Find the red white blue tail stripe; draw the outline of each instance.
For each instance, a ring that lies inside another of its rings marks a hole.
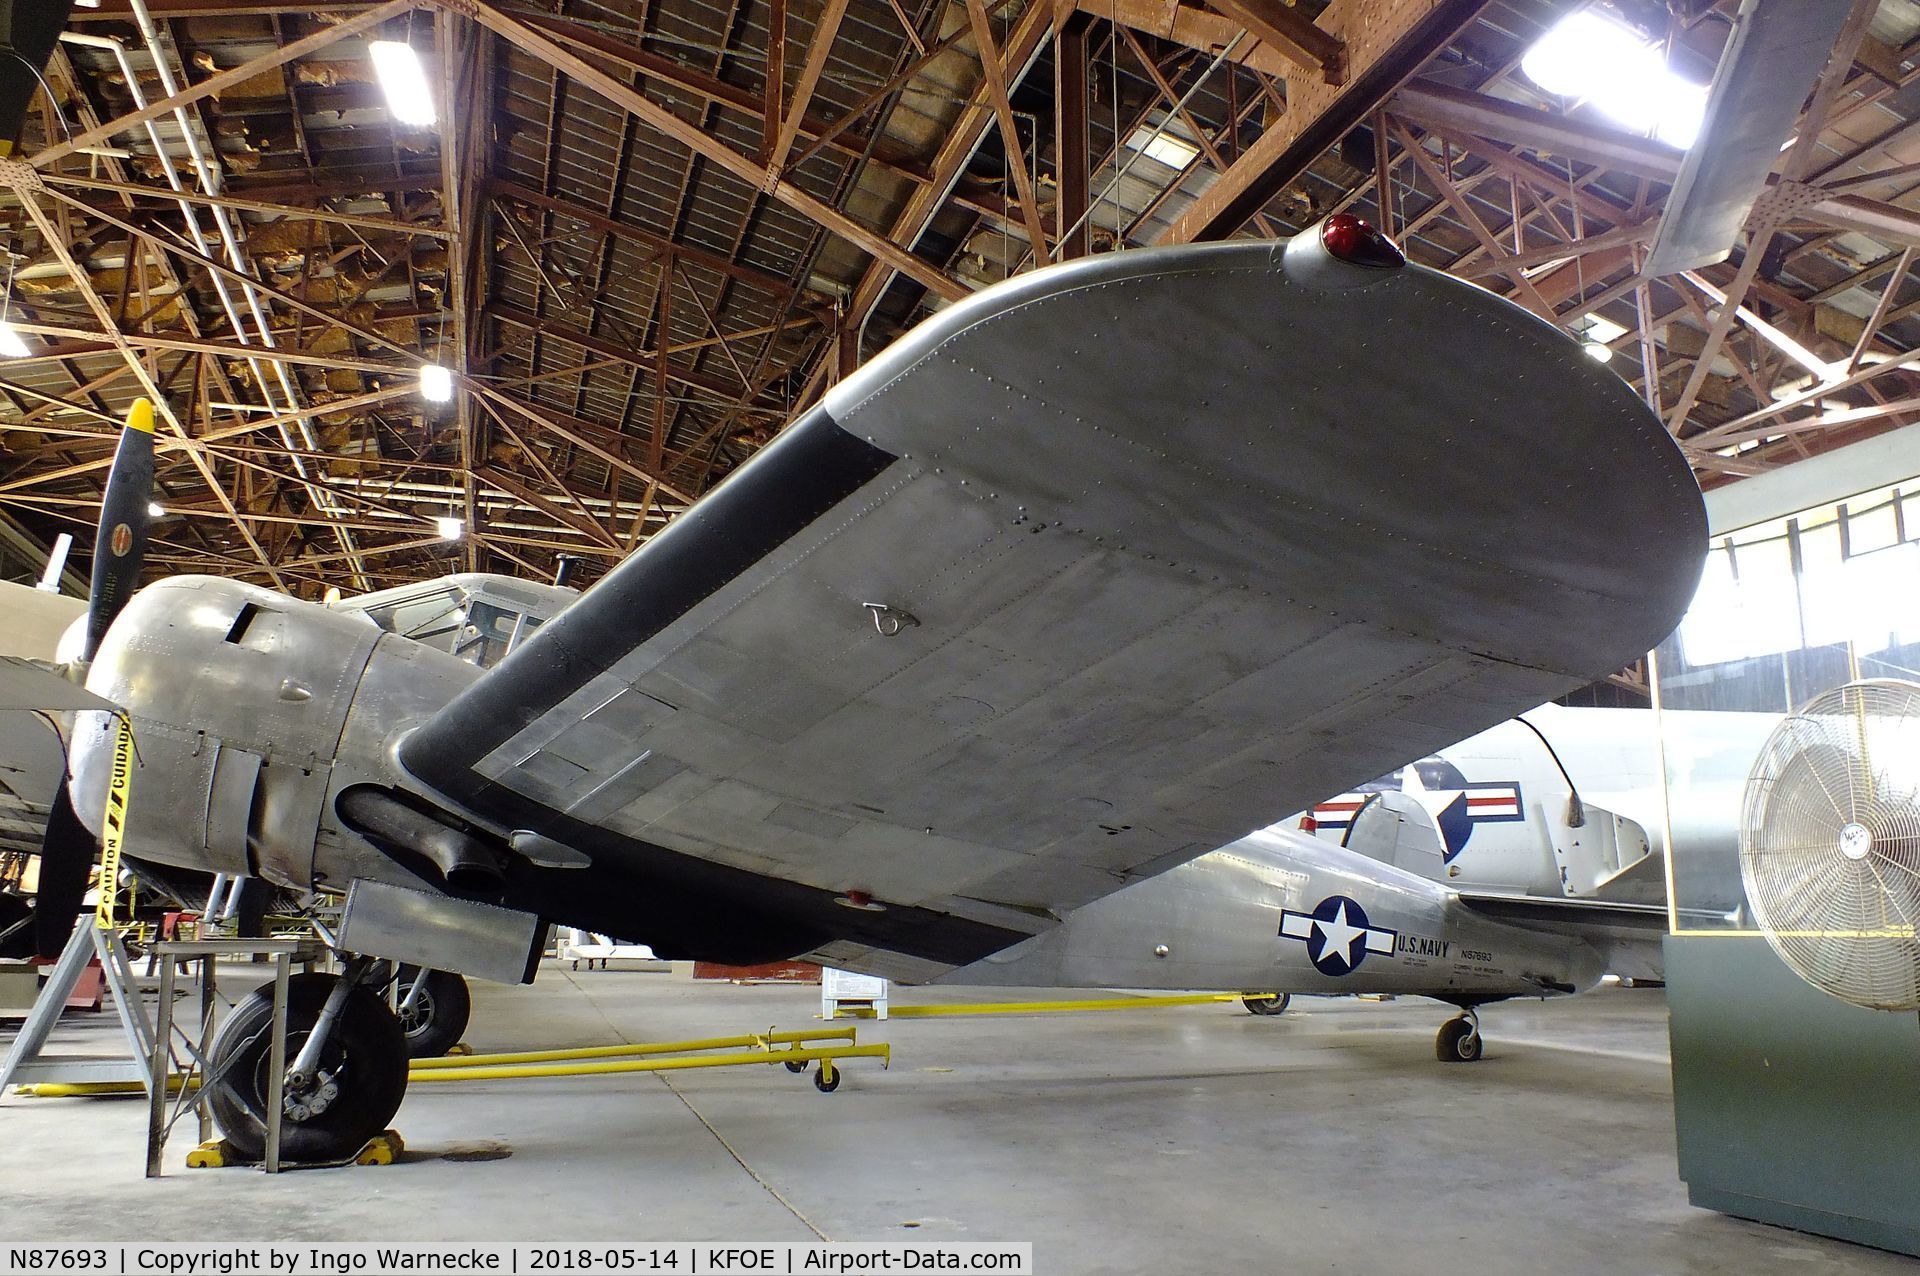
[[[1465,847],[1475,826],[1485,823],[1518,822],[1526,818],[1520,783],[1505,781],[1485,783],[1468,783],[1463,786],[1441,789],[1410,788],[1404,791],[1415,797],[1434,820],[1445,846],[1445,860],[1450,863]],[[1311,813],[1316,830],[1346,830],[1374,793],[1357,791],[1342,794],[1316,806]]]

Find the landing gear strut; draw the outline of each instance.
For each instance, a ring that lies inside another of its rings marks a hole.
[[[1478,1061],[1482,1058],[1483,1044],[1476,1008],[1466,1007],[1459,1016],[1444,1023],[1438,1033],[1436,1040],[1436,1057],[1443,1062],[1457,1063]]]
[[[282,1111],[281,1156],[296,1163],[346,1160],[387,1127],[405,1094],[408,1060],[406,1040],[398,1021],[379,995],[359,982],[365,961],[354,961],[344,975],[298,974],[288,980],[287,1049],[289,1058]],[[215,1120],[228,1143],[242,1159],[259,1159],[265,1148],[272,1017],[271,984],[242,1000],[221,1026],[212,1048],[213,1075],[222,1080],[209,1101]]]

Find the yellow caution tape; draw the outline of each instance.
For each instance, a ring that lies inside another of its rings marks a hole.
[[[131,723],[125,714],[115,714],[115,742],[102,830],[102,852],[99,899],[96,914],[97,925],[104,929],[113,929],[115,922],[115,897],[125,831],[134,755]]]

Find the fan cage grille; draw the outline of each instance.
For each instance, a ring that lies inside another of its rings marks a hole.
[[[1816,987],[1856,1005],[1896,1011],[1920,1007],[1920,686],[1903,681],[1855,682],[1822,694],[1779,724],[1764,746],[1748,780],[1740,825],[1740,861],[1746,896],[1760,930],[1788,966]]]

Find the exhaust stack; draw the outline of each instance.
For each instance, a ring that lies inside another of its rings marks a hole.
[[[390,852],[394,847],[430,861],[449,893],[473,899],[497,900],[504,895],[506,882],[497,855],[487,844],[416,809],[388,793],[372,787],[356,787],[342,794],[336,806],[341,819],[351,828]]]

